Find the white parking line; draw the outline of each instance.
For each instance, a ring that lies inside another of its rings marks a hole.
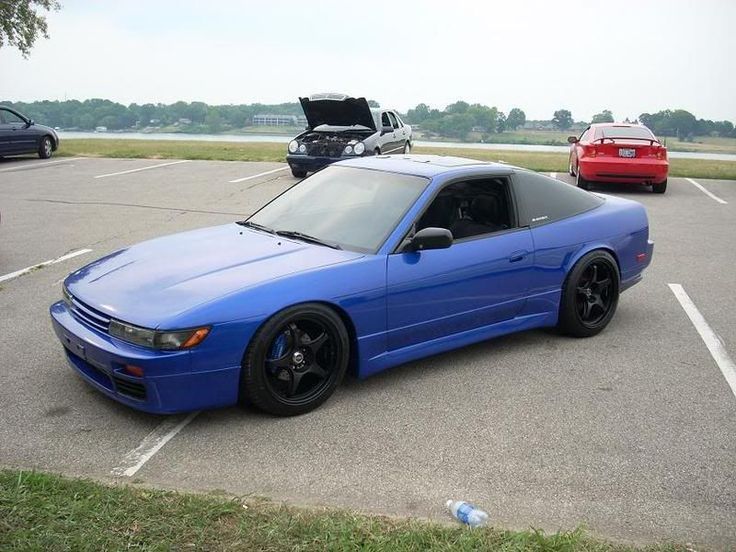
[[[117,172],[94,176],[95,179],[132,173],[152,169],[179,164],[188,162],[191,160],[180,160],[176,161],[164,163],[133,169]]]
[[[690,178],[684,178],[688,181],[695,186],[705,194],[721,204],[728,204],[728,202],[720,198],[712,193],[700,184],[694,180]]]
[[[41,168],[45,166],[50,165],[62,163],[67,163],[83,159],[88,159],[85,157],[70,157],[65,159],[57,160],[46,162],[39,162],[27,163],[22,165],[18,165],[11,167],[0,169],[0,172],[8,172],[20,170],[27,169]]]
[[[48,265],[50,265],[58,263],[92,251],[91,249],[84,249],[69,253],[55,259],[49,260],[2,276],[0,276],[0,283],[17,277]]]
[[[668,285],[683,308],[708,349],[711,355],[719,367],[723,375],[730,387],[735,397],[736,395],[736,366],[730,357],[722,341],[712,329],[680,284],[669,283]]]
[[[289,169],[288,165],[287,167],[278,168],[254,175],[233,180],[229,181],[229,183],[237,183],[246,181],[270,174]]]
[[[551,178],[557,179],[557,173],[555,172],[551,172],[550,175]]]
[[[112,475],[131,477],[170,440],[177,434],[199,414],[199,410],[189,414],[185,417],[181,416],[172,416],[168,418],[147,435],[143,440],[138,447],[128,452],[125,456],[120,466],[113,468]]]

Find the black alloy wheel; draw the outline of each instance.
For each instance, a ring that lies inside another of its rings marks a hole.
[[[349,338],[341,318],[331,309],[321,304],[305,304],[282,311],[267,321],[253,338],[244,360],[241,391],[241,398],[270,413],[283,416],[298,415],[314,409],[328,399],[342,379],[347,367],[349,356]]]
[[[578,337],[587,337],[597,334],[605,328],[613,317],[618,303],[620,280],[617,262],[609,253],[602,250],[596,250],[586,255],[573,267],[566,281],[560,305],[559,326],[565,333]]]

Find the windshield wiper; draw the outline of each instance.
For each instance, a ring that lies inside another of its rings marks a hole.
[[[243,226],[252,228],[269,233],[273,234],[277,233],[273,229],[266,226],[255,223],[248,220],[243,221],[237,221],[236,224]]]
[[[285,230],[278,230],[274,232],[280,236],[294,238],[309,242],[314,243],[325,246],[335,249],[341,250],[343,248],[339,245],[334,243],[327,242],[319,238],[302,233],[297,231]]]

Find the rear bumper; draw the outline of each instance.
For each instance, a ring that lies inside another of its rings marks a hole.
[[[627,277],[622,277],[620,287],[620,291],[623,292],[639,282],[643,279],[643,272],[650,264],[652,260],[654,248],[654,242],[651,240],[647,240],[647,246],[646,257],[640,265],[636,267],[635,272]]]
[[[189,351],[156,351],[130,345],[101,332],[92,329],[79,321],[73,316],[64,302],[60,301],[51,306],[50,313],[54,331],[64,347],[67,362],[87,383],[108,397],[138,410],[159,414],[166,414],[229,406],[237,403],[240,372],[240,366],[222,368],[207,365],[206,358],[201,360]],[[144,377],[134,377],[123,371],[127,364],[144,368]]]
[[[647,159],[634,159],[610,157],[600,157],[596,158],[586,158],[579,161],[578,169],[585,180],[597,182],[649,183],[660,183],[667,179],[669,165],[667,160]]]

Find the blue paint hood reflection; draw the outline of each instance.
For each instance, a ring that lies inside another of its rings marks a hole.
[[[148,328],[167,327],[177,315],[237,291],[258,286],[279,278],[359,258],[361,254],[291,240],[258,232],[233,224],[227,224],[168,236],[140,243],[95,261],[71,274],[65,282],[70,292],[88,305],[121,320]]]

